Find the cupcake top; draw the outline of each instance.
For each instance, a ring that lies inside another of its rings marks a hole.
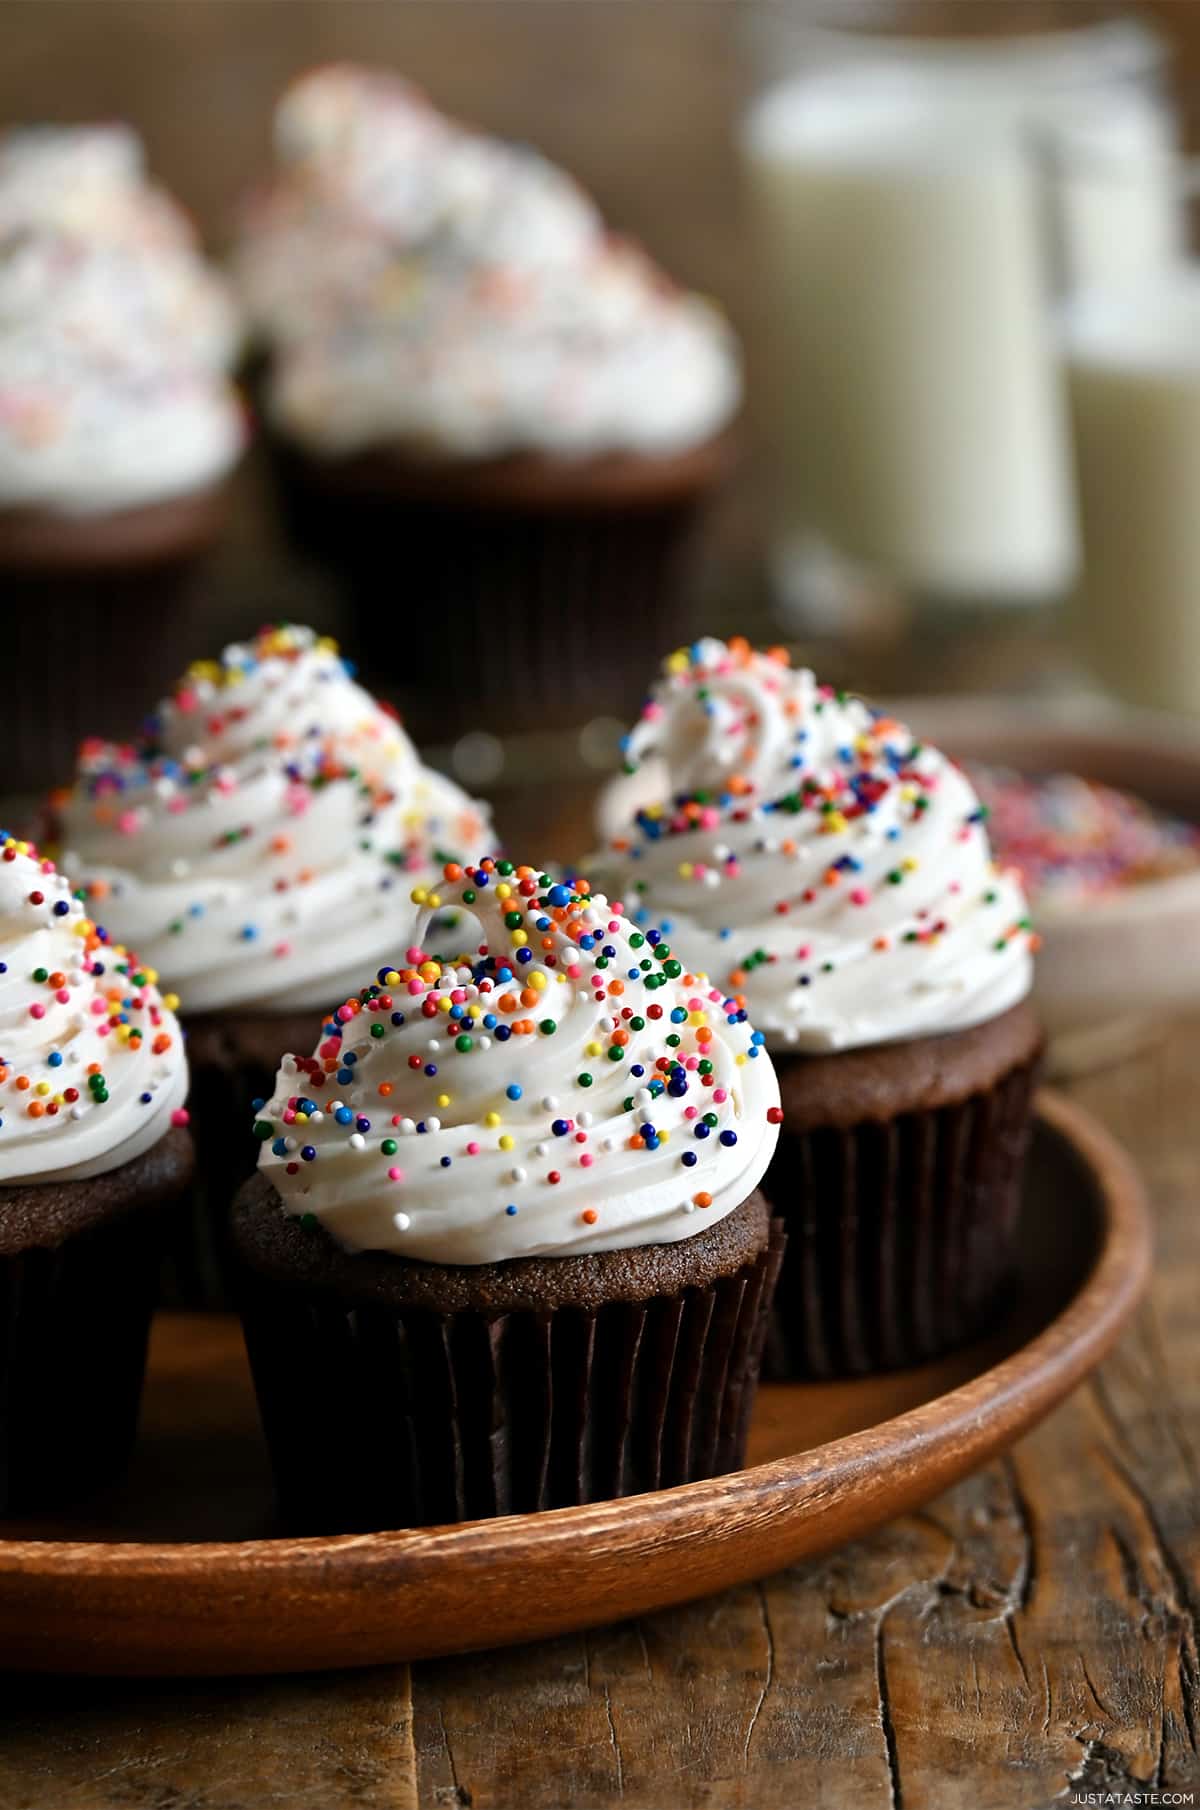
[[[676,289],[639,251],[608,234],[596,209],[571,180],[533,150],[476,135],[437,113],[415,89],[383,72],[338,65],[316,70],[289,89],[276,113],[276,172],[247,208],[237,268],[248,309],[272,352],[270,408],[281,428],[318,455],[341,456],[384,445],[414,456],[485,458],[524,450],[564,455],[672,452],[699,445],[727,424],[741,399],[737,352],[729,330],[713,307]]]
[[[46,507],[74,514],[100,513],[162,501],[215,483],[232,467],[245,441],[244,414],[224,373],[237,347],[236,319],[230,297],[214,270],[205,264],[186,216],[144,176],[140,143],[125,127],[19,129],[0,137],[0,507]]]
[[[584,882],[560,883],[534,868],[486,858],[476,869],[450,864],[436,890],[414,889],[422,914],[414,947],[329,1016],[313,1056],[287,1055],[256,1123],[261,1163],[291,1216],[313,1217],[344,1249],[382,1251],[431,1262],[470,1265],[536,1255],[563,1256],[686,1240],[740,1205],[759,1183],[775,1147],[781,1115],[776,1077],[743,1005],[686,968],[656,931],[644,933]],[[431,915],[449,902],[469,910],[483,932],[478,947],[457,961],[429,959],[418,944]]]
[[[356,683],[334,644],[305,627],[265,628],[252,643],[227,647],[219,660],[195,663],[131,744],[86,742],[73,788],[50,799],[50,816],[67,865],[79,875],[87,900],[185,991],[190,1010],[252,1009],[277,1011],[326,1006],[396,945],[396,911],[405,912],[413,879],[434,874],[449,857],[474,855],[492,839],[486,814],[450,781],[424,767],[395,716]]]
[[[643,809],[597,864],[616,875],[639,925],[661,924],[691,961],[707,964],[718,984],[741,995],[773,1049],[835,1051],[963,1029],[1000,1014],[1024,998],[1031,986],[1033,934],[1016,872],[995,868],[982,806],[964,772],[897,721],[789,666],[785,653],[707,639],[669,657],[627,745],[629,772],[650,755],[661,758],[670,798]]]
[[[173,998],[159,996],[155,974],[93,922],[67,879],[29,843],[0,834],[0,1185],[77,1180],[113,1170],[145,1152],[175,1124],[186,1123],[187,1066]]]

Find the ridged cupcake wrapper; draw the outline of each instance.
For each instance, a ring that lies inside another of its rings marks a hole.
[[[985,1331],[1011,1279],[1036,1063],[1012,1070],[991,1088],[956,1104],[844,1129],[825,1128],[782,1136],[767,1184],[773,1208],[784,1216],[789,1238],[767,1348],[766,1375],[819,1377],[864,1374],[926,1361]]]
[[[271,1096],[278,1068],[237,1055],[233,1039],[223,1036],[215,1024],[194,1024],[187,1028],[190,1081],[188,1105],[196,1153],[196,1168],[188,1209],[175,1217],[163,1269],[162,1299],[170,1307],[206,1311],[229,1311],[235,1304],[228,1222],[229,1203],[239,1187],[254,1171],[260,1147],[252,1134],[252,1101]],[[312,1049],[315,1013],[303,1013],[301,1027],[286,1016],[280,1018],[277,1062],[290,1048]]]
[[[2,575],[7,666],[19,679],[6,696],[6,790],[44,795],[49,786],[71,782],[80,740],[86,736],[127,737],[157,697],[167,691],[188,657],[203,649],[200,621],[188,632],[202,600],[203,554],[173,562],[121,572]]]
[[[776,1223],[768,1246],[754,1263],[708,1287],[634,1304],[490,1316],[301,1300],[251,1281],[242,1304],[247,1343],[283,1516],[292,1529],[327,1532],[443,1523],[598,1501],[721,1474],[741,1463],[766,1331],[767,1311],[786,1240]]]
[[[349,496],[318,496],[301,487],[287,509],[296,539],[332,569],[345,588],[355,616],[354,642],[368,677],[397,695],[406,725],[418,739],[443,741],[477,729],[492,733],[576,727],[601,714],[625,720],[635,714],[645,691],[645,665],[641,636],[620,626],[652,625],[655,643],[668,648],[690,638],[698,626],[686,584],[688,547],[703,504],[695,498],[617,513],[445,508],[400,500],[386,507]],[[467,689],[436,682],[451,647],[468,648],[478,654]],[[395,608],[380,588],[401,558],[404,588]]]
[[[71,1237],[58,1249],[35,1249],[0,1257],[0,1513],[5,1514],[88,1495],[124,1468],[135,1436],[150,1324],[156,1296],[165,1211],[160,1204]]]

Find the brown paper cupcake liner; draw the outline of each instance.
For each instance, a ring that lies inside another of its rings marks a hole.
[[[204,647],[205,556],[193,556],[129,570],[48,573],[2,572],[8,668],[21,677],[6,697],[6,789],[43,795],[51,786],[71,783],[79,743],[85,736],[128,737],[188,661]]]
[[[706,1287],[631,1303],[488,1316],[296,1298],[248,1278],[241,1312],[283,1519],[296,1530],[329,1532],[444,1523],[605,1500],[721,1474],[741,1464],[767,1324],[767,1311],[786,1240],[776,1221],[767,1246],[754,1262]]]
[[[289,1051],[311,1051],[320,1014],[308,1012],[276,1015],[201,1015],[185,1023],[190,1079],[188,1103],[196,1154],[196,1170],[189,1202],[173,1223],[163,1266],[162,1301],[169,1307],[203,1311],[229,1311],[235,1306],[227,1206],[240,1185],[254,1172],[260,1148],[252,1133],[254,1100],[270,1098],[282,1056]]]
[[[0,1515],[88,1495],[118,1473],[126,1463],[135,1435],[150,1324],[156,1295],[166,1213],[160,1204],[73,1235],[56,1249],[36,1248],[0,1256]]]
[[[846,1128],[819,1128],[782,1136],[767,1184],[773,1208],[786,1220],[788,1242],[768,1338],[766,1375],[822,1377],[862,1374],[924,1362],[983,1332],[998,1309],[1012,1277],[1022,1173],[1029,1135],[1036,1061],[1011,1070],[989,1088],[961,1102]]]
[[[625,721],[635,715],[645,692],[645,663],[639,636],[614,630],[614,624],[652,624],[655,643],[668,648],[692,637],[698,625],[688,583],[688,557],[704,499],[676,497],[626,512],[448,507],[400,498],[388,503],[344,494],[322,495],[290,476],[283,461],[285,513],[297,544],[332,570],[346,594],[354,616],[354,643],[367,679],[395,697],[407,726],[418,740],[447,741],[477,729],[495,733],[575,728],[600,715]],[[452,647],[476,652],[469,688],[436,682]]]

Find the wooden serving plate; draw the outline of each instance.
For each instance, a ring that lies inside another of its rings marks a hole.
[[[165,1316],[155,1332],[142,1438],[132,1472],[118,1493],[67,1520],[17,1528],[0,1545],[0,1664],[15,1669],[137,1675],[280,1672],[398,1661],[519,1642],[645,1612],[724,1588],[841,1544],[930,1498],[1014,1440],[1074,1387],[1108,1350],[1139,1299],[1150,1265],[1150,1234],[1143,1192],[1126,1156],[1080,1107],[1043,1093],[1021,1229],[1022,1287],[1010,1319],[989,1340],[929,1367],[851,1383],[769,1386],[761,1392],[747,1469],[715,1480],[589,1507],[434,1529],[315,1539],[271,1538],[269,1485],[237,1323],[218,1318]]]

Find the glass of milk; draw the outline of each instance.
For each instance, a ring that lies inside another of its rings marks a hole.
[[[766,46],[770,71],[742,119],[741,144],[762,277],[758,394],[777,473],[774,569],[782,604],[804,611],[813,598],[813,574],[835,567],[870,575],[912,603],[941,610],[1044,603],[1062,597],[1076,577],[1079,553],[1068,409],[1055,329],[1055,304],[1078,287],[1175,257],[1181,229],[1169,177],[1175,126],[1159,86],[1162,46],[1146,28],[1126,21],[1030,37],[949,40],[782,27],[773,13]]]
[[[1200,260],[1085,292],[1065,310],[1063,330],[1074,431],[1084,558],[1069,615],[1074,643],[1095,677],[1116,696],[1134,705],[1200,714]]]

